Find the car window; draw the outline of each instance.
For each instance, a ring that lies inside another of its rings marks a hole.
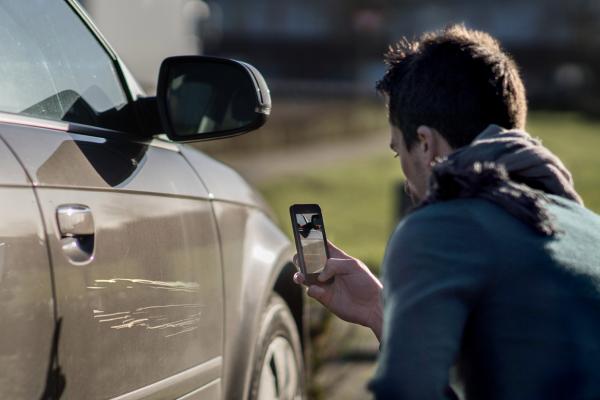
[[[120,83],[114,64],[104,49],[78,16],[64,0],[1,0],[0,5],[0,111],[28,115],[47,119],[68,121],[118,130],[127,130],[125,126],[127,118],[123,118],[124,107],[127,103],[127,98]]]

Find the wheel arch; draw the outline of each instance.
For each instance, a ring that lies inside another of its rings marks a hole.
[[[293,277],[296,271],[296,267],[291,263],[286,263],[280,270],[272,290],[280,296],[286,303],[293,315],[300,337],[303,349],[306,349],[309,342],[307,333],[308,335],[307,313],[305,312],[306,306],[304,299],[303,288],[293,282]]]
[[[294,266],[291,261],[294,251],[292,243],[271,218],[260,209],[237,203],[214,200],[213,207],[219,229],[222,255],[224,285],[225,321],[223,354],[224,358],[222,381],[224,398],[231,399],[247,399],[259,331],[265,307],[273,293],[279,295],[289,308],[297,325],[303,352],[306,348],[305,297],[303,289],[293,282]]]

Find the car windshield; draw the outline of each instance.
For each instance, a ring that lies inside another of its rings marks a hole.
[[[113,61],[78,16],[65,1],[53,0],[3,0],[0,5],[0,111],[20,114],[48,119],[74,122],[125,131],[123,119],[118,113],[128,102],[120,83]]]

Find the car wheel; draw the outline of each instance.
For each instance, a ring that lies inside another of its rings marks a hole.
[[[287,400],[303,398],[303,361],[299,336],[297,326],[291,313],[285,302],[277,295],[273,293],[263,315],[252,377],[250,400]]]

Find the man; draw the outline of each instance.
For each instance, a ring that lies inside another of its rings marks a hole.
[[[457,25],[439,32],[427,33],[416,41],[402,40],[387,53],[388,70],[377,87],[387,98],[391,131],[391,149],[399,156],[409,192],[421,204],[401,222],[390,239],[382,267],[384,288],[360,261],[332,246],[326,267],[319,278],[323,282],[335,276],[334,284],[310,286],[307,292],[344,320],[370,327],[382,344],[377,374],[369,386],[377,398],[410,399],[506,399],[600,399],[600,218],[585,208],[572,183],[571,176],[559,159],[523,131],[527,113],[525,92],[515,64],[489,35]],[[454,365],[457,373],[455,385],[450,386],[449,372]],[[303,275],[297,274],[294,281],[303,283]]]

